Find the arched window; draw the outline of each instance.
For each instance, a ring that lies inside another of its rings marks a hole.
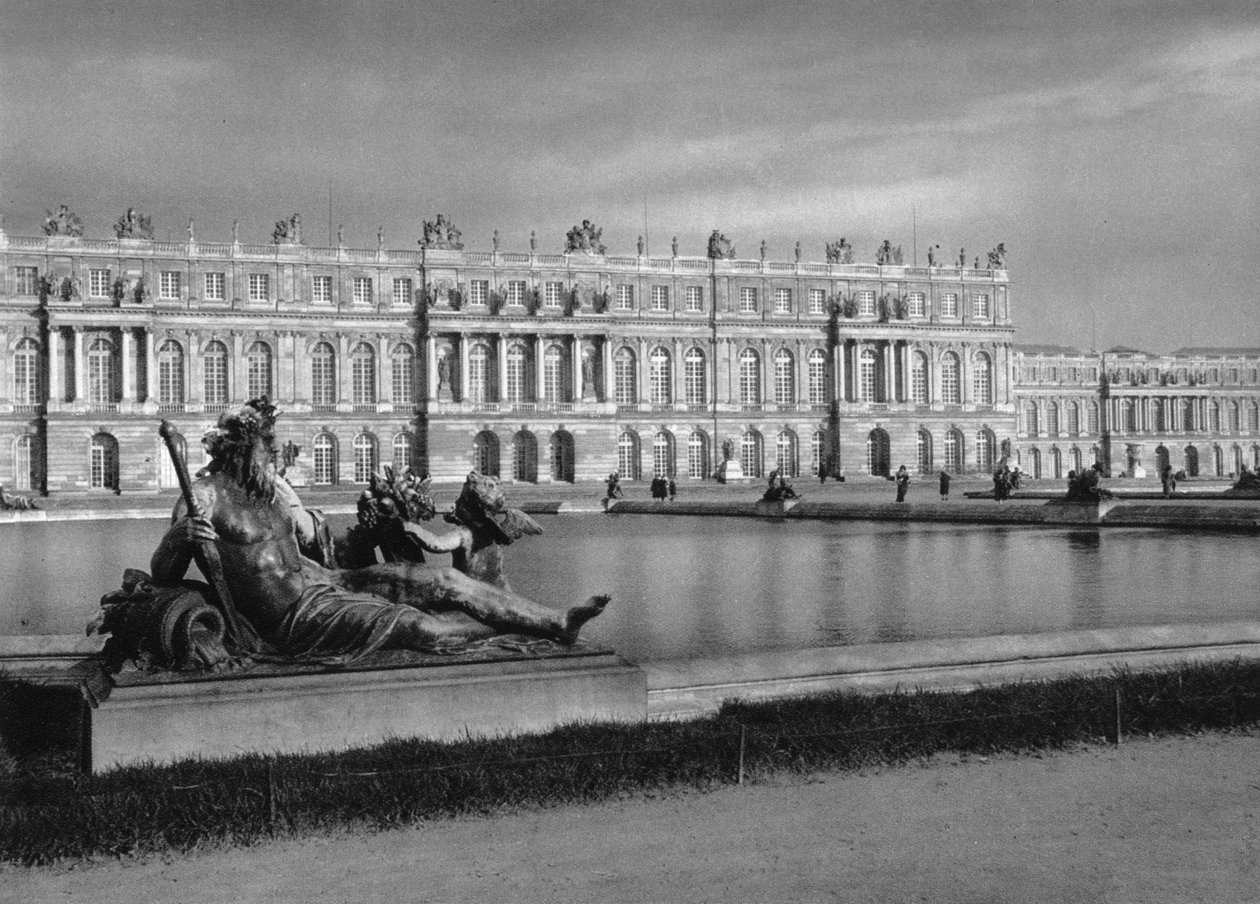
[[[928,358],[923,352],[914,352],[911,361],[911,400],[918,404],[928,404],[930,400],[928,371]]]
[[[1154,449],[1155,469],[1157,475],[1162,475],[1164,469],[1170,466],[1170,456],[1168,448],[1161,443]]]
[[[119,461],[117,440],[109,434],[99,433],[91,438],[89,449],[89,488],[108,490],[116,492],[119,490]]]
[[[702,406],[707,404],[707,364],[704,352],[700,349],[693,346],[687,350],[684,356],[684,382],[685,402],[690,406]]]
[[[1252,434],[1260,432],[1260,403],[1252,402],[1247,405],[1247,433]]]
[[[1220,433],[1221,427],[1220,405],[1215,401],[1211,401],[1208,406],[1208,432],[1215,434]]]
[[[709,472],[708,435],[702,431],[693,431],[688,438],[688,477],[700,479],[708,478]]]
[[[1121,428],[1124,433],[1131,435],[1136,433],[1136,416],[1135,407],[1132,401],[1128,399],[1123,399],[1120,406],[1121,420]]]
[[[946,352],[941,358],[942,401],[946,404],[961,404],[961,378],[959,357],[953,352]]]
[[[873,476],[888,476],[891,470],[890,440],[887,432],[881,428],[875,428],[868,433],[866,448],[867,469],[869,474]]]
[[[1180,401],[1182,417],[1182,429],[1187,432],[1196,430],[1195,407],[1194,399],[1184,398]]]
[[[1199,476],[1199,456],[1197,448],[1192,445],[1188,445],[1184,451],[1184,469],[1188,477],[1195,477]]]
[[[557,430],[551,436],[549,449],[551,477],[553,481],[570,483],[574,481],[575,444],[572,434],[565,430]]]
[[[1040,479],[1042,475],[1041,453],[1039,449],[1034,447],[1030,449],[1028,453],[1029,471],[1029,476],[1034,479]]]
[[[337,445],[335,437],[327,433],[320,433],[314,439],[312,446],[313,469],[312,482],[317,485],[332,485],[337,483],[338,470],[337,457]]]
[[[1036,402],[1032,401],[1027,401],[1024,406],[1024,424],[1025,432],[1030,436],[1035,436],[1040,433],[1039,410]]]
[[[568,369],[565,365],[566,354],[558,345],[550,345],[545,349],[543,357],[543,400],[551,402],[561,402],[567,400]]]
[[[159,440],[157,444],[158,476],[158,488],[163,489],[175,488],[179,486],[178,477],[175,464],[165,442]],[[175,434],[172,438],[176,454],[181,462],[187,465],[187,446],[183,435]]]
[[[1241,424],[1238,404],[1232,400],[1226,404],[1226,429],[1232,434],[1236,434],[1240,433]]]
[[[987,473],[993,470],[994,465],[996,441],[993,432],[985,427],[977,432],[975,440],[976,456],[975,467],[982,473]]]
[[[973,378],[974,400],[977,405],[993,405],[993,371],[990,356],[984,352],[980,352],[975,355],[973,363]]]
[[[778,404],[794,404],[796,400],[795,377],[795,362],[791,353],[786,349],[780,348],[775,352],[773,360],[775,399]]]
[[[1067,434],[1074,436],[1079,435],[1081,432],[1080,408],[1076,401],[1065,403],[1066,422]]]
[[[181,345],[173,339],[167,339],[159,346],[157,356],[157,401],[160,406],[183,406],[185,399],[185,376],[184,355]]]
[[[1165,407],[1162,399],[1154,399],[1150,401],[1151,426],[1153,431],[1161,433],[1168,430],[1165,414]]]
[[[615,402],[620,405],[633,405],[637,403],[637,371],[635,354],[628,348],[623,346],[617,350],[614,356],[614,390]],[[622,476],[630,479],[626,473],[622,470]]]
[[[356,406],[375,406],[377,400],[376,385],[376,351],[366,342],[358,342],[350,353],[352,404]]]
[[[649,355],[649,402],[654,405],[665,405],[672,402],[672,371],[670,355],[665,348],[658,346],[652,349]]]
[[[506,362],[506,381],[504,401],[511,403],[520,403],[526,401],[527,387],[527,365],[528,357],[526,348],[521,343],[511,343],[507,349]]]
[[[473,345],[469,351],[468,360],[468,385],[469,397],[466,401],[477,403],[484,403],[491,400],[490,378],[490,351],[487,345],[480,343]]]
[[[246,354],[247,388],[247,399],[253,399],[273,395],[272,362],[272,352],[270,346],[264,341],[254,341],[248,348]]]
[[[212,340],[205,347],[203,354],[203,377],[204,401],[206,405],[217,406],[226,406],[230,399],[228,367],[229,356],[227,347],[222,341]]]
[[[522,482],[536,483],[538,478],[538,449],[537,440],[533,433],[526,430],[521,430],[514,436],[514,458],[513,479]]]
[[[763,440],[761,434],[755,430],[748,430],[742,435],[740,452],[741,456],[741,464],[745,477],[763,477]]]
[[[1058,435],[1060,426],[1059,407],[1057,403],[1049,400],[1046,404],[1045,413],[1046,431],[1050,436]]]
[[[405,470],[413,469],[413,459],[414,437],[409,431],[403,431],[394,435],[391,446],[392,458],[392,465],[396,473],[401,473]]]
[[[618,472],[623,479],[630,480],[640,480],[640,469],[639,440],[637,434],[630,431],[625,431],[619,436],[617,449],[618,465]]]
[[[1213,476],[1219,477],[1224,475],[1224,458],[1222,449],[1219,445],[1213,444],[1211,452],[1213,471]]]
[[[744,348],[741,352],[738,359],[739,373],[739,383],[740,403],[747,405],[759,405],[761,401],[761,381],[760,358],[756,351],[750,348]]]
[[[311,351],[311,380],[312,404],[321,410],[335,407],[337,399],[336,362],[336,355],[332,345],[326,342],[320,342]]]
[[[776,439],[776,466],[784,477],[796,478],[799,473],[799,460],[797,436],[794,432],[785,430],[779,433]]]
[[[877,373],[878,369],[878,361],[876,353],[871,347],[865,345],[860,352],[859,359],[858,387],[861,401],[879,401]]]
[[[18,405],[37,405],[40,401],[39,344],[27,336],[18,342],[15,349],[13,363],[13,371],[14,403]]]
[[[415,355],[413,347],[406,343],[398,343],[392,349],[390,355],[390,377],[391,401],[396,404],[412,404],[415,399]]]
[[[916,457],[919,474],[930,474],[932,470],[932,438],[930,432],[926,429],[918,429],[916,436]]]
[[[1069,454],[1070,462],[1070,469],[1074,471],[1078,474],[1082,471],[1083,465],[1083,458],[1082,453],[1079,447],[1073,446],[1070,450]]]
[[[663,477],[672,477],[675,473],[673,438],[668,431],[659,431],[655,436],[653,442],[653,470],[654,476]]]
[[[811,437],[810,455],[811,459],[810,471],[813,476],[819,476],[822,472],[825,460],[826,438],[826,434],[822,431],[814,431]]]
[[[1099,433],[1099,408],[1097,402],[1089,401],[1086,407],[1086,430],[1088,434],[1095,435]]]
[[[31,434],[25,434],[18,437],[14,446],[14,466],[12,478],[12,486],[18,491],[38,489],[40,485],[37,449],[37,437]]]
[[[500,477],[500,465],[499,442],[497,437],[491,430],[482,430],[475,436],[473,444],[474,469],[485,476]]]
[[[813,349],[807,357],[808,399],[809,403],[814,406],[826,404],[828,400],[827,385],[827,355],[822,349]]]
[[[366,484],[377,469],[377,440],[371,433],[360,433],[353,439],[354,471],[354,483]]]
[[[953,474],[961,474],[963,469],[963,439],[961,431],[954,429],[950,429],[945,434],[943,447],[944,469]]]
[[[87,357],[88,400],[91,405],[106,405],[114,403],[117,398],[115,392],[116,377],[114,363],[114,347],[112,342],[105,338],[97,338],[90,344]]]

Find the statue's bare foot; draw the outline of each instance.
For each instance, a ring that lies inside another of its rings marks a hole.
[[[579,631],[587,622],[602,613],[604,609],[611,600],[611,595],[597,595],[591,597],[586,603],[569,609],[565,616],[565,627],[560,640],[568,645],[576,642]]]

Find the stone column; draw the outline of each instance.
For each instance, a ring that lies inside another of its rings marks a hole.
[[[764,340],[760,343],[761,379],[761,402],[763,406],[769,404],[773,396],[773,352],[768,341]]]
[[[231,368],[231,380],[229,388],[229,402],[240,403],[246,401],[248,396],[248,366],[245,359],[244,346],[244,335],[239,331],[233,331],[230,335],[233,361]]]
[[[425,343],[426,398],[431,402],[436,401],[438,390],[436,353],[436,338],[431,335],[426,338]]]
[[[570,374],[569,401],[575,402],[582,398],[583,393],[582,374],[582,342],[581,337],[578,333],[574,333],[571,338],[570,365]]]
[[[636,401],[641,403],[650,399],[649,382],[650,365],[647,355],[647,341],[641,338],[637,341],[638,355],[636,378],[637,390]]]
[[[62,376],[64,363],[62,359],[62,338],[60,328],[53,326],[49,331],[48,380],[48,397],[51,402],[58,403],[63,402]]]
[[[894,402],[895,388],[895,379],[894,346],[893,339],[883,340],[882,356],[883,362],[884,402]]]
[[[597,389],[597,397],[606,402],[613,398],[613,342],[610,336],[604,335],[602,342],[602,351],[603,371],[601,377],[597,382],[602,382],[602,395]]]
[[[673,343],[673,347],[671,375],[671,400],[675,403],[683,401],[685,397],[683,373],[684,369],[683,362],[684,344],[682,338],[676,338]]]
[[[912,396],[911,381],[911,363],[913,354],[912,345],[907,341],[901,343],[901,390],[900,401],[910,401]],[[996,391],[996,387],[992,387],[992,391]]]
[[[506,389],[507,355],[510,338],[507,334],[499,336],[497,344],[497,372],[495,380],[495,390],[497,401],[504,402],[507,398]]]
[[[349,402],[352,396],[352,369],[350,359],[350,337],[343,333],[338,338],[337,352],[338,364],[336,371],[337,394],[336,403]]]
[[[833,376],[834,385],[833,390],[835,400],[842,402],[847,401],[847,369],[846,365],[847,341],[842,339],[837,342],[832,354],[834,371]]]
[[[544,389],[545,384],[544,375],[544,364],[545,338],[541,333],[534,337],[534,387],[533,400],[537,402],[543,400],[545,396]]]
[[[469,337],[467,333],[459,333],[459,373],[460,389],[459,400],[462,404],[470,399],[470,378],[469,367],[470,353]]]
[[[74,340],[73,353],[75,385],[73,401],[81,403],[87,400],[87,386],[86,359],[84,346],[85,340],[83,326],[74,326]]]
[[[135,401],[136,395],[136,377],[135,338],[132,328],[125,327],[121,329],[123,385],[122,401],[128,403]]]
[[[187,360],[188,364],[186,392],[189,403],[200,404],[204,401],[204,376],[203,359],[200,348],[201,342],[200,334],[196,331],[188,331],[184,337],[184,345],[187,351]]]
[[[146,359],[145,392],[145,402],[157,402],[157,391],[156,336],[151,328],[146,328],[144,332],[144,339]]]

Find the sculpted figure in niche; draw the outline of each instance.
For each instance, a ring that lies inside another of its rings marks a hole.
[[[221,563],[222,582],[230,601],[220,601],[240,625],[243,649],[314,661],[350,662],[381,649],[428,651],[455,648],[470,641],[513,633],[572,644],[585,623],[602,612],[610,598],[599,595],[562,613],[450,568],[399,562],[346,569],[334,567],[316,517],[303,508],[294,490],[275,472],[275,409],[264,397],[222,417],[205,444],[212,460],[204,475],[191,484],[191,497],[200,514],[193,516],[183,498],[176,506],[170,527],[153,555],[151,569],[155,585],[177,586],[195,554],[209,545]]]

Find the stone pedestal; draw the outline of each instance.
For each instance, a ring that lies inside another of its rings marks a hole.
[[[746,479],[742,470],[742,465],[738,460],[728,459],[719,465],[717,471],[717,479],[721,482],[727,483],[738,481],[742,481]]]
[[[638,721],[646,718],[646,673],[607,651],[594,650],[542,658],[508,655],[499,660],[470,662],[454,657],[421,657],[422,663],[390,668],[325,670],[272,668],[232,675],[198,677],[121,675],[105,700],[89,711],[84,750],[93,773],[142,762],[168,763],[189,758],[219,759],[257,753],[290,753],[340,750],[408,737],[448,740],[539,732],[577,721]]]

